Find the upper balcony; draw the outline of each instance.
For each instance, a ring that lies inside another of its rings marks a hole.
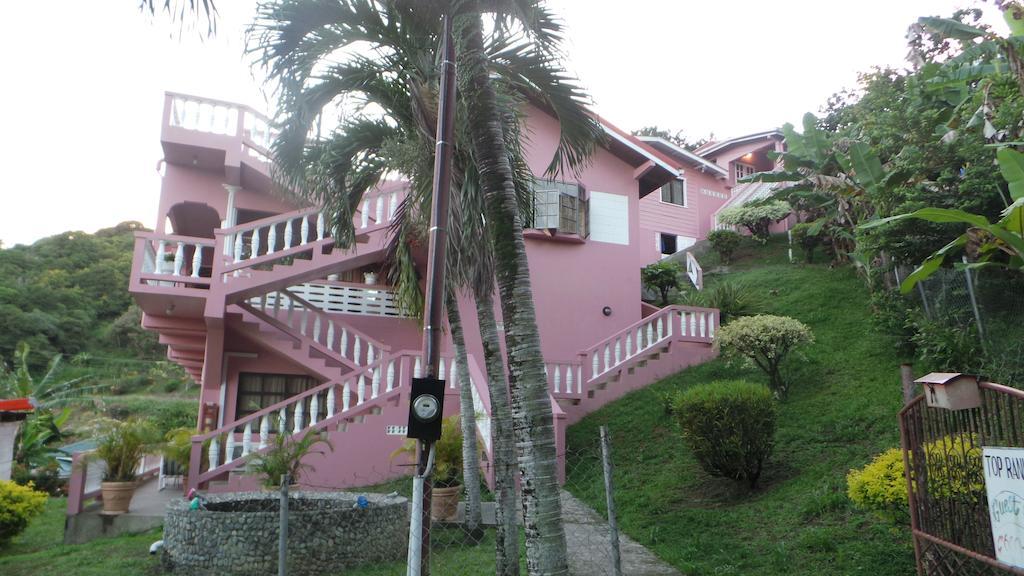
[[[269,118],[249,107],[225,101],[170,92],[166,92],[162,121],[161,140],[165,159],[168,163],[223,173],[227,182],[239,185],[251,190],[264,191],[269,190],[270,146],[277,134]]]

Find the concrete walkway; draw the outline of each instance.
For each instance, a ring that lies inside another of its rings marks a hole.
[[[156,478],[149,478],[139,485],[132,499],[128,513],[114,516],[102,515],[99,503],[91,506],[79,515],[66,517],[64,540],[66,544],[81,544],[97,538],[117,536],[122,534],[146,532],[162,524],[167,504],[171,499],[182,498],[182,487],[178,486],[168,486],[162,491],[158,489],[158,482]]]
[[[561,494],[571,576],[614,576],[607,521],[582,502],[564,490]],[[635,541],[620,532],[619,538],[623,576],[681,576],[680,572],[659,559],[650,551]]]

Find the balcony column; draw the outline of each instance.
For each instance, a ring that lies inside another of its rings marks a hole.
[[[237,210],[235,206],[235,198],[236,192],[240,190],[241,186],[229,184],[222,184],[228,193],[225,214],[225,219],[222,226],[224,228],[229,228],[237,225]],[[234,244],[234,238],[226,238],[223,250],[224,255],[231,256]]]

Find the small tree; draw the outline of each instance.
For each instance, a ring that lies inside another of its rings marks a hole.
[[[736,249],[738,248],[741,241],[741,236],[737,233],[731,230],[726,230],[715,230],[709,233],[707,238],[712,247],[719,255],[722,264],[729,264]]]
[[[683,439],[707,474],[747,482],[751,488],[756,486],[765,462],[773,449],[776,420],[776,407],[771,391],[762,385],[743,381],[727,381],[695,386],[679,394],[672,409],[681,427]]]
[[[658,290],[661,297],[661,306],[669,305],[668,298],[672,289],[678,289],[680,285],[680,277],[682,270],[679,264],[671,261],[662,261],[647,266],[642,269],[642,281],[645,286]]]
[[[769,387],[779,396],[785,396],[788,386],[781,374],[781,364],[791,351],[799,347],[813,342],[813,336],[809,327],[794,318],[769,315],[758,315],[738,318],[721,328],[715,340],[716,347],[727,356],[740,357],[764,371],[769,376]]]
[[[762,242],[766,242],[769,237],[769,228],[771,224],[783,219],[793,211],[790,205],[784,201],[778,200],[748,204],[724,209],[718,215],[718,221],[722,224],[743,226],[748,229],[753,236]]]

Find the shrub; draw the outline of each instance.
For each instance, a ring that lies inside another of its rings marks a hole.
[[[742,226],[748,229],[753,236],[762,242],[766,242],[769,236],[769,228],[771,224],[784,218],[790,214],[792,210],[789,204],[780,200],[771,200],[764,202],[753,203],[724,209],[718,215],[718,221],[724,224]]]
[[[940,438],[924,445],[927,464],[928,492],[931,498],[941,500],[955,499],[962,500],[967,499],[977,502],[985,498],[979,437],[973,434],[958,434]],[[908,523],[908,497],[902,448],[893,448],[880,454],[862,468],[851,470],[847,476],[847,493],[851,501],[859,508],[874,512],[885,518]]]
[[[892,448],[880,454],[862,468],[850,470],[847,476],[847,494],[857,508],[873,512],[885,518],[901,522],[908,519],[908,503],[907,486],[904,474],[904,466],[902,448]]]
[[[678,395],[673,410],[682,430],[682,437],[704,471],[711,475],[746,482],[751,488],[755,487],[773,447],[776,421],[776,406],[771,392],[764,386],[743,381],[726,381],[694,386]]]
[[[785,396],[789,384],[781,376],[781,364],[792,350],[813,342],[813,336],[808,326],[793,318],[768,315],[758,315],[735,319],[721,328],[715,339],[715,346],[727,356],[741,357],[762,370],[769,376],[769,387],[779,396]]]
[[[15,536],[22,532],[33,518],[39,515],[43,510],[48,497],[45,493],[34,490],[31,485],[23,486],[11,481],[0,481],[0,546],[7,544]]]
[[[158,435],[154,427],[149,422],[137,419],[121,422],[113,421],[104,426],[96,448],[95,456],[105,462],[104,482],[130,482],[135,480],[140,459],[157,444]]]
[[[719,309],[720,313],[720,321],[723,325],[736,318],[744,316],[751,316],[761,313],[763,309],[763,302],[756,292],[745,284],[726,281],[720,281],[701,293],[694,300],[699,302],[699,305]]]
[[[913,344],[917,358],[929,370],[968,373],[977,371],[979,361],[985,354],[974,322],[959,322],[927,319],[923,314],[918,314],[912,321],[914,332],[910,339]]]
[[[821,240],[811,224],[805,223],[800,223],[793,226],[791,230],[792,239],[803,251],[805,263],[813,263],[814,252],[816,247],[821,244]]]
[[[643,285],[651,289],[655,289],[659,291],[661,298],[661,306],[668,306],[668,297],[671,290],[679,288],[682,269],[679,264],[671,261],[664,260],[644,267],[641,272]]]
[[[291,484],[298,484],[302,474],[307,470],[311,470],[312,466],[301,461],[310,454],[326,454],[321,450],[313,450],[313,446],[323,442],[329,450],[333,451],[333,446],[327,437],[326,433],[311,433],[306,434],[299,439],[293,439],[285,434],[277,434],[266,451],[251,456],[247,468],[247,472],[263,477],[262,485],[267,488],[280,488],[282,475],[288,474]]]
[[[711,246],[718,254],[723,264],[729,264],[734,253],[741,243],[741,235],[731,230],[714,230],[708,234],[707,238]]]

